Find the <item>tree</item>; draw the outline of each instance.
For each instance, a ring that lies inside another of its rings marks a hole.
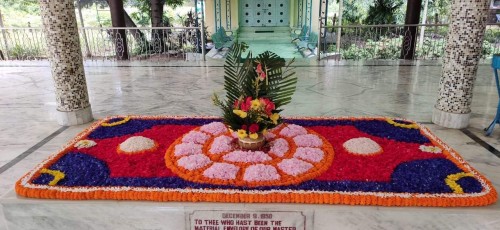
[[[100,7],[102,8],[108,6],[108,4],[107,0],[76,0],[76,2],[80,4],[82,7],[83,8],[89,8],[96,4]],[[75,4],[76,6],[76,3]]]
[[[160,26],[165,26],[169,22],[165,22],[163,15],[164,11],[164,6],[166,5],[175,8],[184,4],[184,0],[128,0],[128,4],[138,9],[139,9],[139,13],[133,15],[134,18],[139,19],[140,14],[142,20],[146,19],[151,20],[151,24],[153,27]]]
[[[1,1],[0,2],[0,7],[2,7],[6,9],[12,9],[18,11],[27,12],[25,13],[39,14],[40,7],[39,6],[38,0],[3,0]]]
[[[183,4],[183,0],[150,0],[151,16],[151,23],[152,27],[170,26],[170,24],[167,20],[166,23],[163,19],[163,11],[164,13],[163,6],[166,4],[174,8],[178,6]],[[155,50],[158,49],[161,51],[165,51],[165,35],[166,35],[164,31],[157,30],[153,30],[152,37],[152,43],[154,40],[153,46]],[[137,0],[145,2],[143,1],[150,2],[145,0]]]
[[[362,0],[364,1],[356,0],[343,0],[342,25],[351,24],[360,24],[362,21],[366,12],[366,7],[368,4],[369,0]]]
[[[364,22],[367,24],[375,25],[378,24],[396,24],[398,20],[397,19],[397,12],[404,3],[402,0],[375,0],[373,5],[370,6],[368,10],[368,14]]]
[[[163,8],[165,1],[166,0],[152,0],[150,1],[151,5],[150,4],[151,12],[151,23],[152,27],[159,27],[163,26]]]
[[[429,0],[428,13],[429,17],[429,21],[438,21],[436,22],[440,23],[442,22],[440,20],[436,20],[435,15],[439,15],[442,20],[444,17],[444,22],[446,22],[449,14],[450,10],[451,3],[450,0]]]
[[[128,52],[127,39],[126,34],[124,29],[117,29],[112,31],[112,35],[114,39],[115,44],[116,56],[117,60],[128,60],[129,58]],[[110,7],[110,11],[112,20],[112,27],[126,27],[125,19],[125,15],[124,17],[125,11],[123,5],[123,0],[112,0],[108,2]]]

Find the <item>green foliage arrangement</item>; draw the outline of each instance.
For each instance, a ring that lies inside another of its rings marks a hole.
[[[226,93],[226,98],[223,102],[215,93],[213,97],[214,104],[222,109],[224,123],[229,126],[232,130],[237,130],[239,138],[249,137],[253,139],[257,139],[259,133],[264,133],[269,129],[273,128],[282,122],[282,118],[278,114],[282,111],[281,107],[291,102],[292,96],[296,90],[297,77],[290,66],[294,60],[287,62],[276,54],[270,51],[266,51],[254,58],[250,51],[243,60],[240,55],[249,47],[244,43],[235,43],[231,48],[227,56],[224,66],[225,71],[224,78],[224,89]]]

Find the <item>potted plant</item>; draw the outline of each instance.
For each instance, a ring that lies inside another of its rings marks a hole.
[[[191,43],[190,42],[186,42],[186,44],[184,44],[182,49],[186,56],[186,61],[193,61],[200,60],[200,54],[197,53],[196,50],[195,46]]]
[[[223,115],[223,122],[232,130],[237,132],[238,142],[241,148],[252,150],[261,148],[266,143],[265,136],[267,130],[271,129],[282,123],[282,118],[279,113],[282,111],[281,107],[289,103],[296,87],[297,79],[294,73],[290,67],[294,60],[287,62],[276,54],[269,51],[267,51],[253,58],[250,51],[244,60],[240,55],[249,47],[244,43],[235,43],[227,55],[224,67],[225,71],[224,78],[224,89],[226,93],[226,100],[221,100],[215,92],[213,98],[214,104],[222,109]]]

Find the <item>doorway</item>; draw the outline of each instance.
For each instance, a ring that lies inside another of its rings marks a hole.
[[[290,0],[240,0],[240,25],[250,27],[263,27],[284,26],[289,27]]]

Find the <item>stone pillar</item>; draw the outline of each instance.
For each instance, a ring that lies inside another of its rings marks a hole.
[[[436,124],[444,127],[460,129],[468,126],[471,111],[470,107],[472,100],[472,93],[477,70],[482,48],[487,16],[490,0],[453,0],[451,8],[451,19],[447,39],[447,43],[443,60],[443,65],[442,74],[439,86],[439,95],[433,112],[432,121]]]
[[[88,95],[78,31],[74,5],[72,0],[39,0],[40,4],[43,27],[46,39],[55,87],[56,100],[57,106],[57,120],[60,125],[75,125],[87,123],[93,120],[91,108]]]

